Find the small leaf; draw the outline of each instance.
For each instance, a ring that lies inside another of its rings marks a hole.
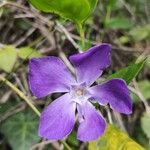
[[[118,29],[127,29],[131,27],[132,27],[132,25],[130,21],[126,18],[122,17],[115,17],[117,18],[112,18],[108,21],[106,22],[106,26],[107,28]]]
[[[133,28],[129,33],[129,34],[135,41],[139,41],[144,40],[147,38],[150,38],[150,25],[145,25],[147,26]]]
[[[89,150],[144,150],[144,148],[143,148],[138,144],[134,141],[128,137],[128,135],[121,131],[117,128],[112,125],[108,125],[106,130],[103,136],[96,141],[90,142],[89,145]]]
[[[76,132],[73,131],[68,137],[67,140],[68,143],[74,146],[79,146],[79,142],[76,137]]]
[[[31,111],[31,110],[28,109],[24,111],[14,115],[3,123],[4,124],[1,124],[0,132],[4,134],[7,139],[13,150],[27,150],[31,149],[32,146],[37,143],[40,139],[38,136],[37,131],[38,120],[38,116]]]
[[[41,53],[40,53],[37,51],[29,47],[23,47],[19,49],[18,52],[18,56],[23,59],[31,58],[34,57],[38,57],[42,56]]]
[[[98,0],[29,0],[33,6],[34,6],[38,9],[45,12],[50,12],[55,13],[61,16],[62,17],[73,20],[74,21],[79,24],[83,23],[87,18],[93,11],[96,5]]]
[[[144,132],[147,136],[149,139],[150,137],[150,115],[147,113],[146,113],[142,116],[141,121],[141,125]]]
[[[135,77],[136,77],[143,67],[146,61],[146,59],[142,60],[141,62],[133,64],[125,68],[124,68],[113,74],[108,77],[108,80],[115,78],[121,78],[125,80],[128,85]]]
[[[1,49],[0,47],[0,69],[1,69],[9,73],[10,72],[11,72],[16,61],[17,57],[17,52],[15,48],[16,47],[14,47],[10,45],[8,46],[7,44],[5,47],[4,45]]]

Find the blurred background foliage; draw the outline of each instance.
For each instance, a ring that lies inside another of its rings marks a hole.
[[[147,57],[144,66],[138,75],[129,86],[131,89],[131,95],[133,99],[133,114],[129,116],[125,116],[111,111],[112,120],[116,127],[110,125],[105,135],[96,142],[86,143],[79,142],[76,138],[76,127],[66,140],[72,149],[77,149],[82,150],[86,149],[93,150],[142,150],[139,145],[137,146],[127,135],[148,150],[150,150],[150,116],[149,112],[150,96],[150,19],[150,4],[149,0],[99,0],[96,9],[84,24],[85,38],[86,43],[84,49],[86,49],[96,44],[103,42],[112,43],[112,65],[103,73],[105,78],[111,78],[110,75],[125,67],[132,66],[128,72],[124,73],[126,78],[133,70],[136,67],[133,63],[138,60]],[[41,110],[52,101],[60,95],[55,94],[47,97],[43,100],[37,100],[30,92],[28,85],[28,80],[27,76],[28,70],[28,58],[37,57],[48,55],[52,55],[61,56],[62,53],[68,56],[78,52],[76,48],[81,47],[81,43],[79,34],[74,23],[51,13],[40,13],[31,6],[29,5],[28,1],[20,0],[13,0],[7,5],[1,5],[4,0],[0,0],[0,75],[4,76],[16,86]],[[63,146],[61,142],[55,142],[47,141],[38,137],[37,129],[38,123],[38,118],[22,99],[19,98],[4,82],[0,82],[0,149],[5,150],[44,150],[63,149]],[[107,117],[106,109],[100,108],[103,114]],[[123,140],[126,143],[121,146],[123,147],[115,146],[119,143],[122,143]],[[103,81],[103,77],[97,81],[99,82]],[[109,141],[106,140],[108,136],[110,137]]]

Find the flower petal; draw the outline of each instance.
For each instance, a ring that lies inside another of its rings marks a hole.
[[[98,101],[100,104],[105,105],[108,103],[109,103],[111,108],[121,113],[127,114],[131,114],[132,112],[132,101],[130,97],[128,88],[124,80],[120,79],[113,79],[111,80],[106,82],[100,85],[94,86],[90,88],[89,87],[89,91],[94,99]]]
[[[104,119],[100,113],[101,112],[96,111],[96,110],[93,105],[89,102],[87,102],[82,106],[81,107],[79,112],[78,110],[79,116],[81,117],[81,114],[83,117],[82,121],[81,119],[81,118],[80,117],[80,125],[78,129],[77,138],[82,141],[88,141],[95,140],[103,134],[105,130],[106,126],[105,120]]]
[[[75,82],[75,81],[69,71],[65,65],[62,60],[57,57],[50,56],[48,57],[36,58],[32,58],[29,63],[29,82],[30,88],[34,95],[40,98],[41,97],[47,96],[49,94],[56,92],[67,92],[70,84]]]
[[[109,66],[110,64],[110,56],[111,46],[108,44],[103,44],[93,47],[87,51],[83,53],[70,56],[70,61],[72,62],[76,69],[77,74],[77,78],[78,82],[82,83],[85,82],[88,84],[86,85],[90,85],[102,74],[102,70]]]
[[[76,104],[70,101],[70,95],[68,94],[66,94],[57,99],[53,102],[45,109],[44,110],[41,115],[40,119],[39,130],[39,136],[40,136],[47,139],[52,140],[58,140],[63,138],[67,136],[72,130],[75,123],[75,112]]]

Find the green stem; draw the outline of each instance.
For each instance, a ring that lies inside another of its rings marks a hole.
[[[32,103],[24,94],[22,91],[21,91],[15,86],[4,77],[0,76],[0,81],[6,82],[4,83],[8,86],[17,94],[26,102],[37,115],[40,116],[40,112],[38,110]]]
[[[4,82],[7,86],[8,86],[17,94],[27,103],[36,114],[40,117],[41,114],[40,113],[38,110],[31,102],[24,94],[22,91],[21,91],[15,86],[4,77],[0,75],[0,81]],[[61,141],[61,143],[63,143],[65,147],[69,150],[73,150],[72,149],[65,141]]]
[[[107,10],[105,19],[104,26],[105,24],[105,28],[107,24],[110,19],[111,9],[110,5],[109,7],[108,5]]]
[[[78,24],[79,31],[81,40],[82,48],[83,50],[85,46],[85,37],[84,30],[82,24]]]
[[[72,150],[72,149],[65,141],[61,141],[61,142],[68,150]]]

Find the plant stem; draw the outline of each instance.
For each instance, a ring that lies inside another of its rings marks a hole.
[[[0,76],[0,81],[2,81],[8,86],[17,94],[26,102],[37,115],[40,116],[40,112],[38,110],[32,103],[28,98],[29,97],[26,97],[22,91],[21,91],[15,86],[4,77]]]
[[[61,141],[61,142],[68,150],[72,150],[72,149],[65,141]]]
[[[83,50],[85,47],[85,37],[84,30],[82,24],[78,24],[78,27],[80,35],[82,47]]]
[[[104,23],[105,27],[106,27],[107,24],[110,19],[111,9],[110,5],[109,7],[108,5],[106,15]]]

